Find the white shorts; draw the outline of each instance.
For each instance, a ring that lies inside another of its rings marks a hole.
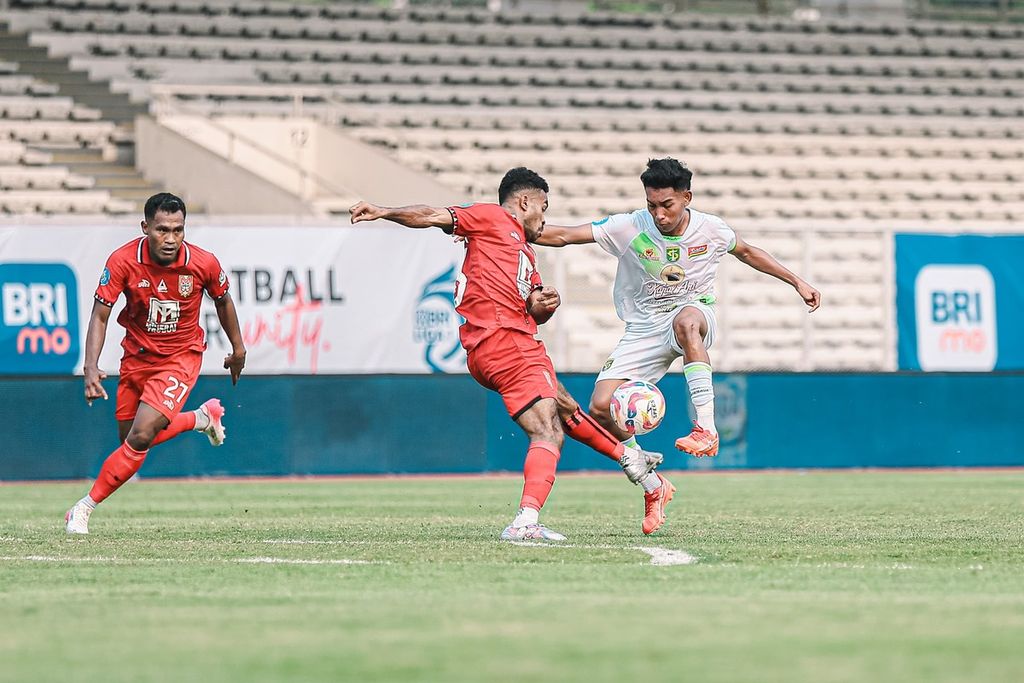
[[[598,382],[609,379],[641,380],[656,383],[667,373],[672,362],[684,355],[673,330],[673,323],[677,315],[686,307],[698,309],[705,317],[707,329],[703,338],[705,349],[711,349],[718,329],[714,307],[693,301],[640,328],[628,325],[624,334],[606,362],[597,378]]]

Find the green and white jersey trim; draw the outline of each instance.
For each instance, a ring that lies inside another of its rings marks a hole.
[[[627,323],[640,324],[651,321],[688,303],[698,301],[707,305],[715,304],[714,283],[721,257],[736,246],[735,232],[719,217],[690,209],[690,224],[681,236],[665,236],[658,230],[650,213],[644,208],[631,213],[613,215],[592,224],[594,238],[603,249],[619,259],[614,288],[614,300],[618,317]]]

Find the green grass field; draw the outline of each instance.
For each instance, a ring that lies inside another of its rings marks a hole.
[[[538,683],[569,681],[1023,681],[1024,677],[1024,472],[842,473],[676,474],[677,493],[666,528],[648,539],[640,533],[641,493],[618,476],[562,476],[543,519],[570,537],[571,548],[516,546],[495,540],[511,515],[521,485],[518,478],[246,482],[141,482],[128,485],[93,514],[91,537],[66,539],[61,524],[64,509],[87,489],[84,483],[0,486],[0,681],[528,681]],[[656,566],[638,546],[683,550],[699,559],[694,565]]]

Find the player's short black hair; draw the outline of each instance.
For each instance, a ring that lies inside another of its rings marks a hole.
[[[522,190],[537,189],[548,193],[549,187],[545,179],[533,171],[524,167],[517,167],[509,170],[501,180],[498,191],[498,203],[503,204],[513,194]]]
[[[158,211],[161,211],[170,214],[181,212],[184,218],[187,214],[184,201],[179,197],[170,193],[165,192],[161,192],[150,197],[146,202],[144,208],[144,216],[147,221],[152,221]]]
[[[691,190],[692,171],[674,158],[667,157],[662,159],[649,159],[646,170],[641,174],[640,178],[645,188],[661,189],[666,188],[671,188],[677,191]]]

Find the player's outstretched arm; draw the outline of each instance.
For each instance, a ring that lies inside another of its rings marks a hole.
[[[246,351],[239,324],[235,306],[229,293],[225,293],[221,298],[215,300],[215,306],[222,330],[225,332],[232,346],[232,352],[224,358],[224,368],[229,370],[233,385],[236,384],[245,365]]]
[[[382,207],[362,201],[350,208],[351,220],[353,224],[361,222],[377,220],[388,220],[410,228],[428,228],[432,227],[447,228],[452,228],[454,224],[451,213],[445,208],[440,208],[423,205],[416,205],[396,208],[388,207]]]
[[[783,266],[767,251],[747,243],[737,236],[735,246],[731,253],[747,265],[759,271],[773,276],[793,286],[801,297],[809,307],[809,312],[813,312],[819,307],[821,300],[820,292]]]
[[[591,222],[582,225],[568,226],[545,225],[542,233],[535,243],[544,246],[561,247],[573,244],[595,243]]]
[[[107,374],[98,367],[98,361],[104,344],[107,327],[112,308],[98,301],[94,301],[86,337],[84,368],[85,399],[90,406],[93,400],[101,398],[105,400],[109,397],[102,385],[102,380],[107,378]]]

